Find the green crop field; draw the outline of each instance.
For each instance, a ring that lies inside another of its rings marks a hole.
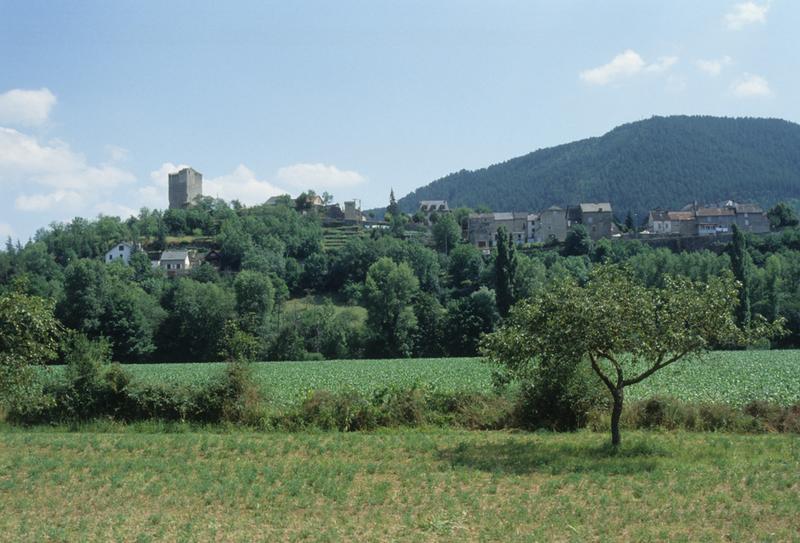
[[[491,367],[474,358],[444,358],[438,359],[354,360],[307,362],[263,362],[255,364],[257,377],[269,399],[280,407],[297,403],[311,390],[320,389],[335,391],[350,388],[367,393],[386,386],[407,386],[419,384],[445,391],[487,392],[492,390]],[[628,389],[627,399],[636,400],[658,395],[666,395],[693,402],[722,402],[741,405],[751,400],[767,400],[787,405],[800,401],[800,350],[713,352],[698,362],[691,361],[679,362],[655,374],[643,382]],[[137,379],[193,385],[205,382],[222,372],[223,364],[188,364],[127,365]]]
[[[441,430],[433,431],[408,430],[371,433],[139,433],[128,428],[110,433],[18,429],[0,426],[0,540],[20,542],[59,541],[454,541],[797,541],[800,533],[800,448],[794,435],[747,436],[717,433],[625,433],[622,450],[615,454],[607,446],[608,435],[588,432],[549,434]]]

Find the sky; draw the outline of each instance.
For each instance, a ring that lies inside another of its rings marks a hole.
[[[332,193],[338,202],[357,197],[365,209],[386,205],[390,188],[399,197],[453,171],[483,167],[542,148],[602,134],[618,125],[659,115],[684,114],[772,117],[800,121],[800,57],[796,43],[800,3],[792,0],[617,1],[523,0],[464,1],[404,0],[244,2],[89,0],[0,0],[0,236],[26,240],[40,227],[77,216],[92,218],[101,214],[127,217],[143,207],[166,208],[168,174],[187,164],[204,174],[204,194],[255,205],[271,196],[310,189]]]

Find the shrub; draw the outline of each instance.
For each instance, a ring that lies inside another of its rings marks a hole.
[[[555,363],[548,365],[540,365],[533,373],[531,378],[522,383],[515,411],[515,424],[521,427],[531,429],[543,428],[558,431],[573,430],[586,426],[591,410],[608,405],[608,395],[595,374],[584,364],[575,366]]]
[[[292,428],[301,427],[314,427],[325,430],[351,431],[371,429],[377,427],[377,419],[372,405],[362,396],[355,391],[351,390],[334,393],[318,390],[309,394],[295,413],[286,418],[285,422]]]

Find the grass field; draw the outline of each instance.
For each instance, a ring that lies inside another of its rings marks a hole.
[[[614,455],[606,447],[607,435],[587,432],[560,434],[408,430],[382,433],[253,434],[175,433],[67,433],[54,430],[39,432],[0,426],[0,541],[577,541],[800,541],[800,444],[796,436],[627,432],[621,453]]]
[[[462,358],[441,359],[357,360],[310,362],[273,362],[256,364],[256,374],[268,398],[277,406],[297,404],[310,390],[321,389],[333,391],[349,388],[368,393],[384,386],[423,384],[445,391],[491,392],[491,368],[478,359]],[[788,351],[713,352],[699,363],[678,363],[659,372],[643,382],[626,390],[626,400],[636,400],[658,395],[671,395],[679,399],[696,402],[726,402],[739,406],[753,399],[768,400],[787,405],[800,401],[800,350]],[[138,379],[200,385],[222,371],[223,364],[155,364],[127,366]]]

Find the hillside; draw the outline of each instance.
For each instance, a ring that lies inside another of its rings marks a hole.
[[[415,211],[420,199],[447,199],[451,207],[487,205],[494,210],[522,211],[543,209],[554,204],[563,205],[584,201],[610,201],[620,217],[628,210],[644,213],[652,207],[677,207],[693,201],[707,202],[728,199],[756,202],[766,206],[776,202],[800,197],[800,125],[777,119],[672,116],[653,118],[620,126],[601,136],[543,149],[483,169],[453,173],[420,188],[399,200],[400,207],[407,212]]]

